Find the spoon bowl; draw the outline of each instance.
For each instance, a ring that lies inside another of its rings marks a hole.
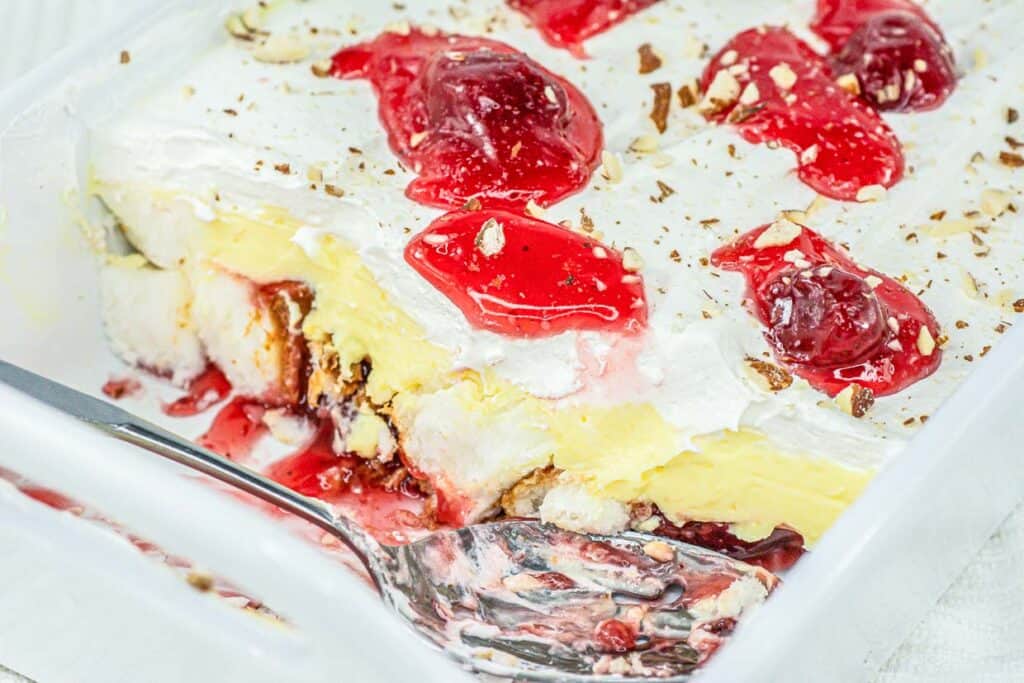
[[[648,678],[670,681],[684,680],[727,639],[743,612],[761,603],[779,581],[767,571],[695,546],[633,531],[613,536],[578,534],[532,520],[513,520],[440,531],[405,546],[384,546],[322,502],[300,494],[117,407],[0,360],[0,381],[107,433],[239,489],[311,523],[343,541],[363,562],[385,601],[419,633],[471,671],[535,681],[621,681]]]

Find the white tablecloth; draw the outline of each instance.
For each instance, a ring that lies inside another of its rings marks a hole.
[[[991,539],[976,559],[877,676],[879,683],[992,682],[1024,680],[1024,509],[1022,505]],[[30,68],[55,50],[91,30],[97,30],[134,0],[0,0],[0,87]],[[0,683],[12,683],[25,680],[0,667]]]

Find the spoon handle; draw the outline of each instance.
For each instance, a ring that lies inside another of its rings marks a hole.
[[[145,449],[179,464],[207,475],[221,482],[250,494],[321,528],[339,539],[354,552],[377,583],[378,579],[370,557],[380,550],[377,543],[352,522],[339,516],[324,503],[298,493],[267,478],[248,468],[192,443],[158,426],[136,418],[131,418],[115,424],[105,422],[93,424],[111,436]]]

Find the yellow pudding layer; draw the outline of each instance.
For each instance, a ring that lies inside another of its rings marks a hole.
[[[330,342],[339,354],[342,369],[370,357],[374,363],[366,393],[376,405],[392,402],[398,414],[409,414],[432,392],[458,385],[460,404],[479,429],[506,416],[511,406],[532,419],[522,427],[545,435],[551,451],[528,465],[539,467],[552,463],[586,484],[594,495],[626,502],[650,500],[676,521],[694,519],[733,522],[747,535],[762,535],[777,524],[789,524],[813,544],[865,487],[874,472],[853,469],[817,456],[779,452],[765,435],[749,430],[698,437],[695,451],[678,452],[678,435],[652,404],[629,404],[613,407],[557,407],[491,375],[452,371],[452,354],[429,341],[420,326],[396,305],[376,282],[355,251],[332,235],[322,235],[319,249],[311,256],[291,240],[301,225],[284,211],[269,208],[256,218],[224,212],[204,226],[195,250],[223,267],[258,282],[301,279],[316,292],[315,306],[303,324],[308,339]]]

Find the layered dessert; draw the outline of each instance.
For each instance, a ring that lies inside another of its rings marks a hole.
[[[974,3],[934,0],[924,8],[907,0],[750,1],[741,13],[714,1],[501,0],[374,3],[324,1],[264,3],[228,16],[222,43],[92,136],[92,188],[126,236],[130,253],[106,253],[101,276],[104,321],[114,350],[130,364],[161,375],[188,391],[167,412],[183,416],[219,406],[205,444],[244,462],[267,432],[300,450],[265,471],[308,495],[363,503],[360,520],[383,535],[502,517],[536,517],[570,530],[610,534],[630,528],[670,535],[779,569],[815,542],[913,436],[1024,308],[1020,222],[1023,71],[1018,43],[1024,12],[1013,0]]]

